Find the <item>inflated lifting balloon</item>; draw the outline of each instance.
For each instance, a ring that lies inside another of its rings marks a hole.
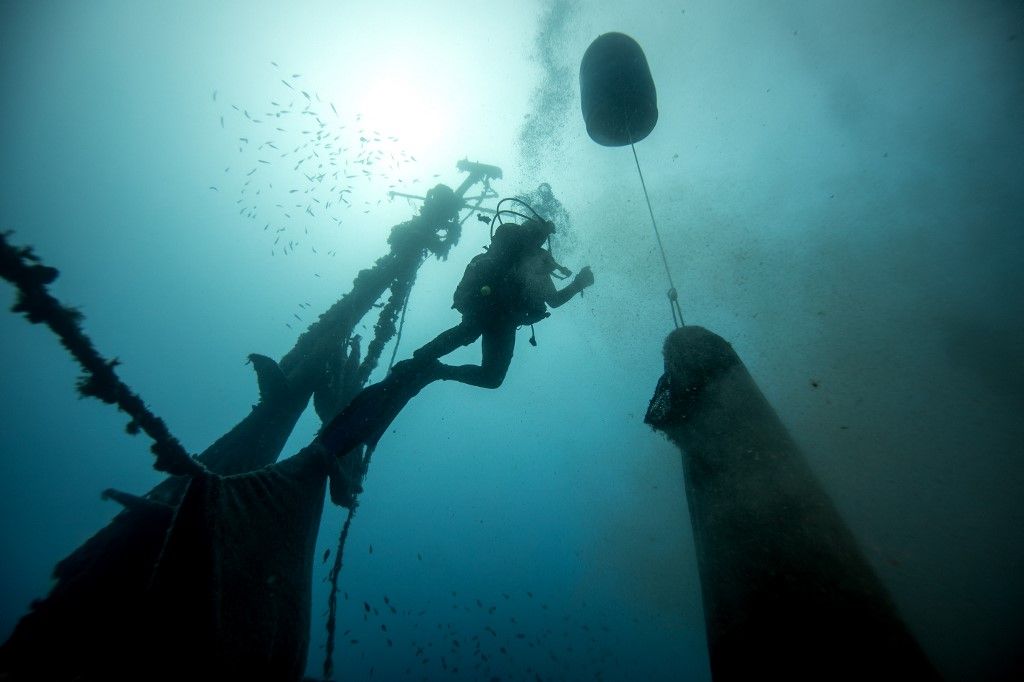
[[[674,323],[677,328],[684,324],[676,290],[636,152],[635,143],[645,138],[655,127],[658,117],[656,90],[645,55],[637,42],[625,34],[612,32],[601,35],[593,41],[584,54],[580,69],[581,106],[587,132],[594,141],[605,146],[614,147],[630,145],[632,151],[662,258],[669,286],[668,296]]]
[[[580,86],[582,110],[587,132],[594,141],[605,146],[623,146],[643,140],[654,128],[658,118],[656,90],[646,58],[639,44],[632,38],[622,33],[610,32],[596,38],[583,55],[580,71]]]

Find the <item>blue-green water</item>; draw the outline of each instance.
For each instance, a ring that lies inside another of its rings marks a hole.
[[[247,353],[281,357],[304,326],[348,289],[356,272],[385,252],[387,231],[417,209],[388,190],[422,194],[436,182],[460,183],[455,162],[464,157],[503,167],[496,191],[514,195],[548,181],[574,222],[558,258],[574,269],[591,263],[598,284],[537,326],[537,349],[522,330],[508,379],[496,392],[447,383],[431,386],[405,409],[374,455],[342,574],[336,667],[348,679],[422,677],[529,679],[708,679],[697,572],[677,452],[640,422],[661,367],[660,344],[671,325],[660,261],[629,149],[600,148],[586,137],[579,111],[576,71],[586,45],[605,30],[626,31],[643,45],[659,90],[659,126],[637,148],[688,321],[729,338],[800,443],[929,655],[949,679],[1010,679],[1022,666],[1024,528],[1022,260],[1024,199],[1024,40],[1019,2],[972,2],[598,3],[450,3],[116,3],[4,2],[0,16],[0,82],[3,86],[0,224],[62,271],[54,292],[86,314],[86,330],[190,451],[200,451],[247,413],[258,396]],[[8,314],[0,318],[0,553],[0,628],[6,637],[33,598],[46,594],[51,568],[118,511],[98,498],[104,487],[143,492],[159,481],[144,440],[123,435],[124,416],[72,392],[77,371],[49,333]],[[487,242],[486,227],[472,218],[448,262],[427,261],[411,298],[399,358],[457,321],[449,297],[466,263]],[[304,130],[330,131],[332,148],[317,151],[340,165],[351,192],[329,207]],[[328,564],[316,567],[310,675],[321,666]],[[332,506],[325,515],[318,550],[333,546],[343,515]],[[319,424],[310,412],[301,421],[284,453],[308,443]],[[453,357],[476,362],[478,345]]]

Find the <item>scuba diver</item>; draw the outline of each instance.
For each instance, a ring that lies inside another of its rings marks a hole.
[[[516,331],[520,326],[533,324],[549,316],[547,305],[556,309],[595,282],[589,266],[584,267],[565,288],[557,289],[551,277],[566,279],[572,272],[557,263],[544,245],[554,231],[554,225],[540,217],[525,201],[507,197],[500,202],[492,222],[492,240],[486,251],[472,259],[455,291],[452,307],[464,315],[461,323],[439,335],[414,353],[412,359],[395,365],[393,371],[401,372],[426,363],[432,363],[431,372],[435,377],[485,388],[498,388],[504,380],[513,355]],[[460,347],[473,343],[478,338],[482,338],[482,361],[480,365],[451,366],[440,363],[438,359]],[[500,207],[506,202],[517,202],[532,212],[530,216]],[[523,218],[524,223],[502,222],[501,217],[509,214]],[[494,231],[494,221],[500,222]]]
[[[557,289],[551,277],[566,279],[573,273],[556,262],[544,245],[555,229],[553,224],[545,220],[520,198],[501,199],[490,223],[492,230],[491,242],[486,251],[471,260],[455,292],[452,307],[462,314],[462,321],[414,352],[413,357],[395,364],[385,378],[359,392],[345,408],[321,430],[318,440],[329,452],[347,453],[362,443],[373,449],[388,427],[410,399],[435,380],[452,380],[483,388],[497,388],[503,383],[513,355],[517,330],[520,326],[533,324],[549,316],[547,305],[557,309],[595,282],[589,266],[583,268],[566,287]],[[439,358],[482,337],[482,360],[480,365],[451,366],[441,363]],[[524,205],[532,216],[501,207],[509,201]],[[502,222],[501,217],[510,215],[522,218],[524,223]],[[501,224],[494,230],[495,220]]]

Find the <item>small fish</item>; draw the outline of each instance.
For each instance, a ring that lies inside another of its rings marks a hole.
[[[293,86],[291,85],[286,81],[282,79],[281,82],[289,88],[294,90]]]
[[[331,552],[331,548],[327,548],[324,552],[322,559],[322,562],[326,562],[329,557]]]
[[[212,94],[212,100],[215,101],[216,101],[218,91],[216,90],[214,90]]]
[[[373,555],[373,546],[371,543],[369,546],[369,554]]]
[[[214,186],[210,186],[209,189],[215,191],[219,191],[217,187]]]
[[[366,602],[364,602],[364,608],[365,612],[369,613],[371,610],[371,606]]]
[[[275,67],[278,67],[278,64],[274,61],[269,62]]]
[[[337,115],[337,111],[334,104],[332,102],[330,106],[335,114],[336,115]]]

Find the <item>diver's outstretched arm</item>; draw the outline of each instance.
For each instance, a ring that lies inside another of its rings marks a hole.
[[[569,301],[572,297],[581,292],[587,287],[594,283],[594,277],[589,265],[585,266],[574,278],[572,282],[561,290],[554,291],[547,298],[546,303],[553,308],[557,308]]]

